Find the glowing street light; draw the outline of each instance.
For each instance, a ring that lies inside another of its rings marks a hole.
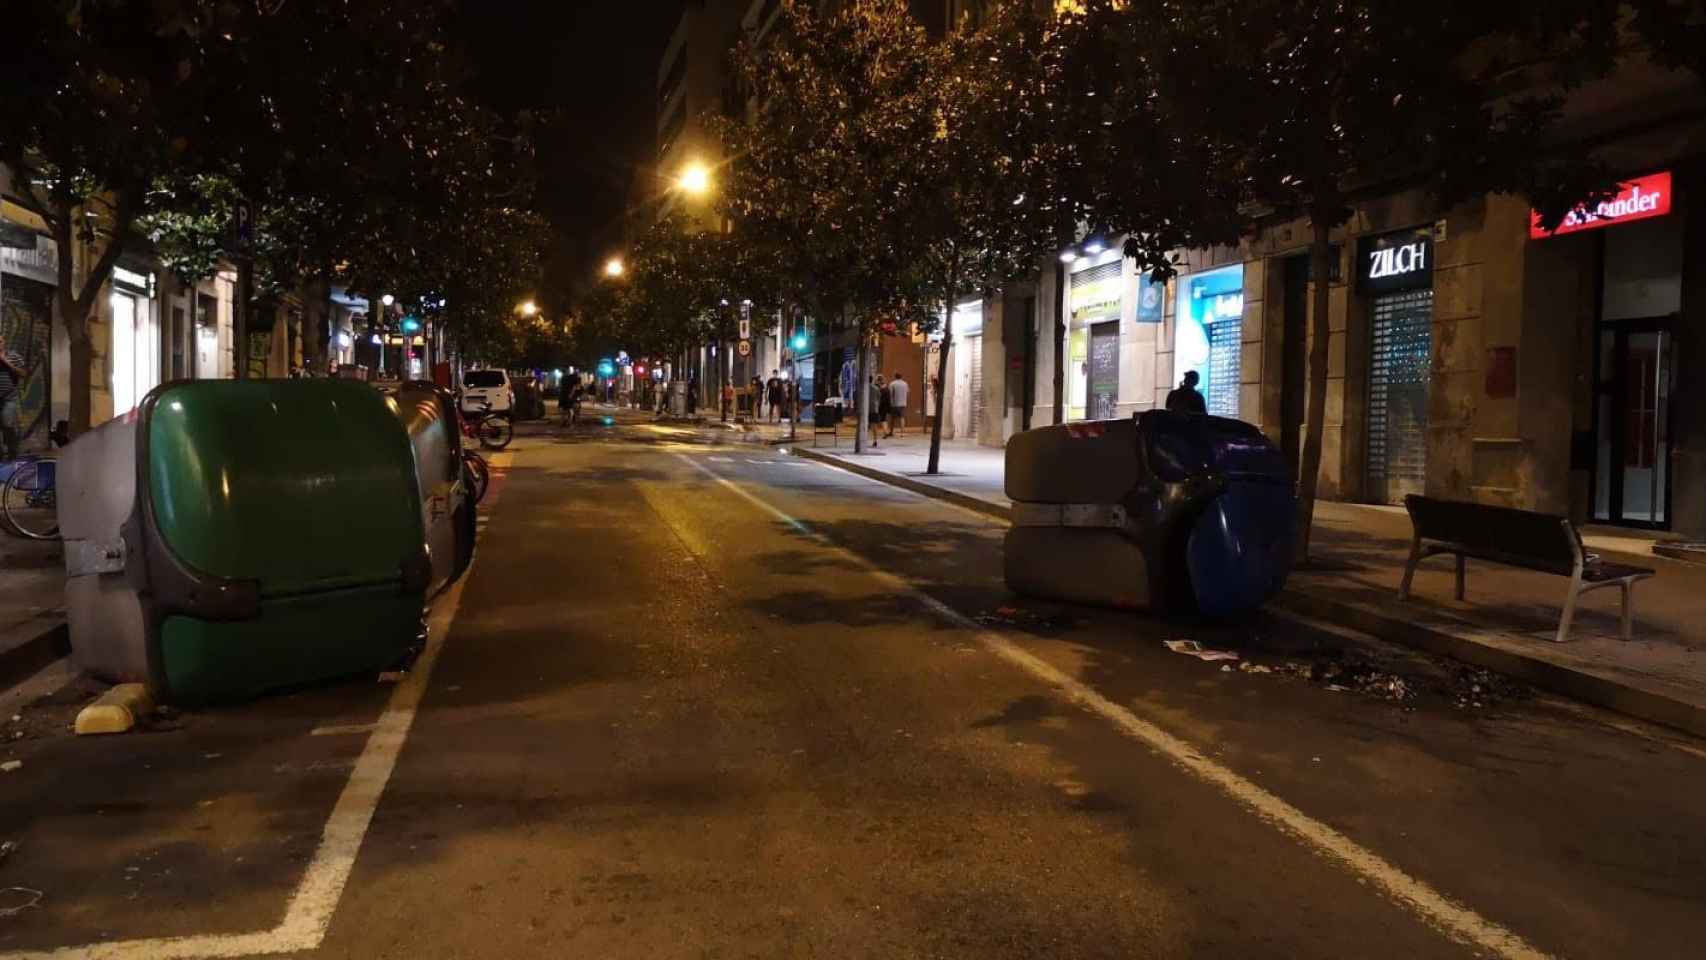
[[[677,180],[677,184],[685,193],[695,196],[703,195],[710,190],[711,182],[711,171],[703,162],[695,160],[688,163],[681,173]]]
[[[604,274],[608,277],[614,278],[622,276],[625,272],[625,265],[620,257],[611,257],[604,266]]]
[[[523,316],[532,317],[538,314],[539,308],[535,301],[531,300],[527,300],[519,305],[518,310]]]
[[[381,302],[384,306],[389,307],[393,305],[395,301],[394,295],[387,293],[380,298]]]

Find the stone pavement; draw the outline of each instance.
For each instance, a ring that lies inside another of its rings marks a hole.
[[[28,541],[0,534],[0,690],[27,677],[69,651],[65,634],[63,605],[64,575],[61,544],[55,542]]]
[[[1589,549],[1616,560],[1654,567],[1659,575],[1635,586],[1635,640],[1618,640],[1618,599],[1616,590],[1590,593],[1578,606],[1570,643],[1552,643],[1567,584],[1563,578],[1470,560],[1466,603],[1454,601],[1449,557],[1423,562],[1409,602],[1396,598],[1411,528],[1403,508],[1327,502],[1318,504],[1311,566],[1296,571],[1278,603],[1285,608],[1510,674],[1535,685],[1630,714],[1706,735],[1706,620],[1706,566],[1652,555],[1650,540],[1621,531],[1592,527],[1583,537]],[[1003,518],[1011,506],[1003,491],[1004,451],[960,441],[944,442],[939,476],[925,475],[929,436],[917,430],[856,455],[847,436],[832,446],[827,435],[814,447],[804,427],[792,450],[802,456],[828,460],[861,474]],[[775,428],[765,425],[754,432],[774,442]]]

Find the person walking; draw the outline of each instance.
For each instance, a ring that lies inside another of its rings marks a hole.
[[[1196,388],[1200,378],[1197,371],[1191,370],[1185,373],[1179,386],[1171,391],[1166,398],[1165,406],[1168,411],[1196,414],[1207,414],[1206,403],[1202,393]]]
[[[726,423],[732,416],[735,402],[736,392],[732,382],[725,382],[720,392],[721,398],[721,420]]]
[[[750,380],[748,391],[748,412],[750,419],[754,422],[762,421],[764,401],[766,390],[764,382],[759,376],[755,375]]]
[[[887,384],[881,375],[877,375],[875,381],[878,391],[879,400],[876,410],[878,415],[877,426],[873,428],[873,434],[890,420],[892,399]]]
[[[879,425],[882,421],[880,411],[882,401],[883,389],[878,376],[872,376],[868,382],[867,409],[867,422],[870,428],[871,438],[871,444],[874,449],[877,445]]]
[[[888,386],[888,430],[886,436],[892,438],[898,430],[904,427],[906,407],[909,399],[910,386],[900,371],[896,371]]]

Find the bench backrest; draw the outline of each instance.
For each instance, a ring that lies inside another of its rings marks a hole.
[[[1417,534],[1424,539],[1446,542],[1463,547],[1466,553],[1566,575],[1570,575],[1583,552],[1579,536],[1566,517],[1505,507],[1432,498],[1412,494],[1405,497],[1405,504]]]

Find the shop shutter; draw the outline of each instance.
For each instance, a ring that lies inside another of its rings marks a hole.
[[[1100,266],[1073,273],[1071,277],[1071,288],[1076,289],[1104,281],[1118,279],[1121,275],[1121,261],[1117,260]]]
[[[1374,299],[1369,394],[1367,474],[1371,501],[1398,503],[1406,493],[1423,491],[1425,478],[1428,387],[1431,363],[1432,290],[1424,288],[1379,297]]]
[[[1207,412],[1211,415],[1234,418],[1240,416],[1241,360],[1242,343],[1241,330],[1241,318],[1229,318],[1207,325],[1209,353],[1209,389],[1206,398]]]
[[[983,335],[968,338],[967,342],[969,359],[971,364],[970,381],[970,422],[967,427],[966,437],[974,439],[978,437],[984,408],[983,383]]]

